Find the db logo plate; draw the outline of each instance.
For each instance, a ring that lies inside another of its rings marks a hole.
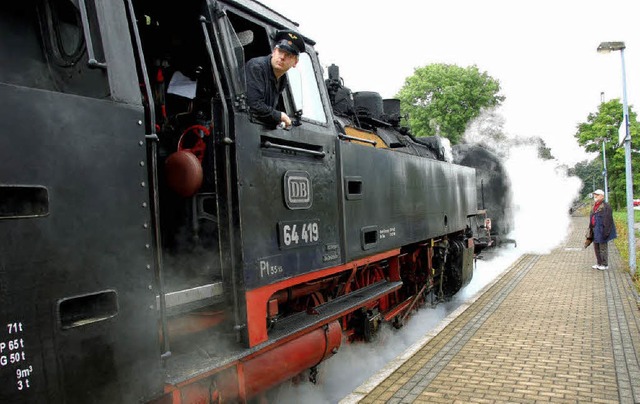
[[[309,209],[312,205],[313,200],[311,179],[308,173],[304,171],[287,171],[284,176],[284,195],[285,203],[288,208],[293,210],[300,209]]]

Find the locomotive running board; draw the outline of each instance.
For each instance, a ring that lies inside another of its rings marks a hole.
[[[303,330],[309,328],[332,321],[346,314],[350,313],[387,294],[397,290],[404,284],[400,281],[394,282],[389,282],[385,280],[355,291],[314,308],[312,313],[302,312],[295,314],[277,322],[274,328],[269,333],[269,340],[273,341]]]
[[[200,344],[200,349],[184,354],[170,356],[165,362],[166,377],[165,382],[169,385],[178,386],[193,378],[200,377],[232,364],[269,346],[276,344],[283,339],[306,329],[310,331],[314,328],[330,322],[348,313],[352,312],[381,297],[398,289],[402,286],[402,282],[389,282],[385,280],[358,290],[317,307],[311,315],[306,312],[297,313],[278,322],[270,332],[268,340],[251,348],[236,348],[228,347],[221,353],[219,339],[213,338]]]

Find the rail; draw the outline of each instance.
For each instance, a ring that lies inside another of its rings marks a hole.
[[[298,147],[289,146],[277,144],[270,141],[265,141],[261,143],[261,147],[266,148],[273,148],[282,150],[287,151],[304,153],[318,157],[324,158],[327,154],[323,151],[310,150]]]

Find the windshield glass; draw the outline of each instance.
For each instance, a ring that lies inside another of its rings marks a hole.
[[[220,21],[221,35],[227,40],[221,41],[226,55],[226,60],[233,64],[229,68],[229,70],[237,73],[231,75],[235,93],[238,95],[245,93],[246,86],[245,81],[245,60],[242,41],[239,38],[226,15]]]
[[[324,110],[316,77],[310,56],[306,53],[301,53],[299,57],[299,61],[296,67],[287,72],[288,79],[290,84],[296,108],[303,111],[303,118],[307,118],[322,123],[326,123],[327,119]]]

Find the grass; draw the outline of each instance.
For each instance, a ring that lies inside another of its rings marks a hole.
[[[614,241],[615,244],[621,255],[624,267],[630,272],[630,269],[628,265],[629,259],[629,251],[627,219],[626,207],[624,210],[616,211],[613,212],[613,216],[616,227],[618,237]],[[637,242],[635,247],[636,261],[636,270],[635,274],[632,274],[632,278],[638,292],[640,293],[640,250],[637,246]],[[634,223],[640,222],[640,211],[634,210]],[[637,241],[639,238],[639,234],[636,229],[635,235]]]

